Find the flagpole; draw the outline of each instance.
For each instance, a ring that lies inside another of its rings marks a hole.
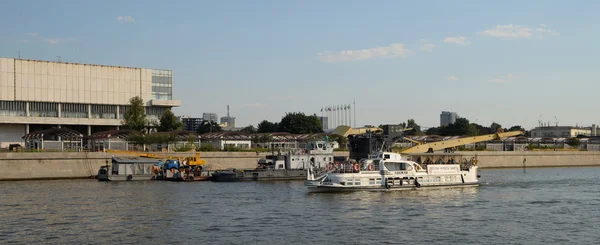
[[[356,106],[355,99],[353,100],[354,110],[354,127],[356,127]]]

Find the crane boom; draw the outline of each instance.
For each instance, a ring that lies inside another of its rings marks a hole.
[[[401,151],[401,153],[425,153],[429,151],[444,150],[442,149],[450,148],[462,145],[475,143],[487,141],[492,140],[496,140],[508,137],[517,136],[522,134],[522,131],[511,131],[509,132],[499,132],[495,134],[491,134],[478,136],[468,137],[451,140],[447,140],[429,143],[418,144],[410,148]]]

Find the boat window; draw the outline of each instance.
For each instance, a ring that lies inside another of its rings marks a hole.
[[[390,171],[399,171],[406,170],[406,163],[404,162],[388,162],[384,163],[386,168]]]
[[[323,144],[318,144],[318,148],[323,148]]]
[[[385,154],[384,157],[384,159],[390,159],[390,155],[389,154]]]
[[[371,185],[375,184],[375,179],[369,179],[369,184]]]

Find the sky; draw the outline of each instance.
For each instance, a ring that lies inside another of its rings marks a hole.
[[[494,121],[506,127],[518,124],[528,129],[537,126],[540,120],[551,124],[587,126],[600,123],[599,102],[593,91],[600,90],[599,56],[600,30],[600,1],[412,1],[290,0],[154,1],[103,1],[23,1],[3,1],[0,19],[0,57],[20,57],[29,59],[56,60],[59,55],[62,61],[149,68],[172,69],[174,74],[174,99],[182,100],[182,106],[173,110],[176,114],[201,117],[203,112],[215,112],[224,117],[228,104],[238,126],[257,125],[261,120],[278,121],[289,111],[321,115],[321,107],[356,103],[356,126],[400,123],[412,118],[424,127],[439,127],[441,111],[453,111],[473,122],[488,126]]]

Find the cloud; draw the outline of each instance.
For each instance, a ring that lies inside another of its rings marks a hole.
[[[433,44],[428,41],[430,40],[421,40],[420,43],[421,43],[420,48],[421,51],[426,52],[432,52],[433,50],[436,46]]]
[[[455,76],[448,76],[447,79],[450,80],[454,81],[461,80]]]
[[[354,50],[343,50],[335,53],[328,51],[316,54],[321,61],[328,62],[351,61],[374,59],[380,57],[386,57],[390,58],[406,56],[410,51],[402,44],[392,44],[389,46],[377,47],[368,49]]]
[[[264,104],[256,102],[257,103],[253,103],[247,104],[242,105],[242,108],[252,108],[257,109],[264,108],[265,106]]]
[[[507,81],[512,81],[517,79],[518,78],[514,75],[510,73],[504,76],[499,77],[490,79],[489,82],[494,83],[503,83]]]
[[[75,39],[73,38],[44,38],[43,41],[49,44],[53,45],[62,43],[70,41],[75,41]]]
[[[454,37],[447,37],[442,41],[445,43],[452,43],[461,45],[466,46],[470,45],[471,43],[472,42],[468,41],[466,37],[462,36],[456,36]]]
[[[131,16],[118,16],[116,17],[117,21],[122,22],[122,21],[127,22],[135,22],[135,19]]]
[[[74,41],[77,39],[73,38],[54,38],[44,37],[39,34],[40,33],[34,32],[30,32],[28,33],[24,33],[24,35],[31,37],[30,39],[22,40],[19,42],[27,43],[38,42],[42,42],[53,45],[62,43],[70,41]]]
[[[497,37],[507,39],[511,39],[530,38],[534,36],[539,39],[542,39],[546,36],[557,36],[561,34],[558,31],[548,28],[548,26],[544,24],[540,24],[539,27],[535,27],[535,28],[527,26],[508,24],[510,25],[498,25],[491,29],[485,30],[478,33],[486,36]]]

